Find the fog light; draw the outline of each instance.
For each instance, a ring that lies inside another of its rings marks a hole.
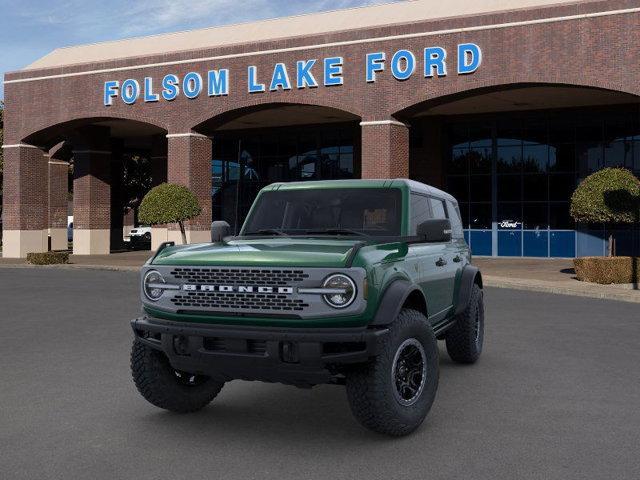
[[[286,363],[298,363],[299,361],[298,346],[295,342],[286,341],[281,343],[280,348],[280,352],[282,361]]]
[[[189,341],[187,337],[181,335],[179,336],[174,336],[173,341],[174,351],[179,355],[189,355]]]

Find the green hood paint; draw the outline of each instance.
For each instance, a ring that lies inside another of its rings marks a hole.
[[[354,246],[359,240],[354,238],[344,239],[334,239],[282,237],[283,238],[270,238],[239,240],[234,240],[221,244],[202,244],[170,247],[165,249],[151,262],[156,265],[201,266],[243,266],[318,267],[337,268],[344,267]]]

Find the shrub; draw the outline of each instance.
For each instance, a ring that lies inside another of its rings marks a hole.
[[[573,194],[571,200],[571,215],[577,222],[594,223],[634,223],[637,218],[640,195],[640,180],[633,175],[630,171],[622,168],[606,168],[592,174],[582,181]]]
[[[143,199],[140,205],[138,217],[140,222],[151,225],[174,223],[178,223],[182,235],[183,243],[187,244],[184,226],[184,222],[198,216],[202,210],[195,195],[186,187],[174,184],[162,184],[155,187],[148,192]]]
[[[34,265],[44,265],[61,264],[65,264],[69,263],[69,252],[63,252],[49,251],[51,252],[33,253],[27,253],[27,262]]]
[[[606,168],[590,175],[580,183],[571,198],[571,215],[576,222],[591,223],[637,223],[640,216],[640,180],[633,175],[630,171],[623,168]],[[613,238],[609,237],[609,255],[613,255]]]
[[[574,259],[574,266],[578,280],[603,284],[615,284],[640,282],[640,258],[636,257],[583,257]]]

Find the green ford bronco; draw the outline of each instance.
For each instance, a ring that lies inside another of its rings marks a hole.
[[[474,363],[482,351],[484,318],[482,280],[479,270],[470,264],[471,256],[464,238],[457,200],[440,190],[409,180],[350,180],[272,184],[259,193],[238,236],[230,237],[227,222],[212,223],[212,243],[180,246],[165,243],[141,270],[141,297],[145,315],[130,322],[135,336],[130,363],[137,390],[153,405],[175,412],[194,412],[214,400],[226,382],[236,379],[279,382],[305,388],[327,383],[345,385],[352,412],[366,428],[392,435],[407,435],[421,424],[434,402],[439,376],[437,339],[445,340],[449,356],[459,363]]]

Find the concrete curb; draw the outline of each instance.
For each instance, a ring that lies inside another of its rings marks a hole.
[[[640,291],[630,290],[624,290],[618,286],[585,284],[576,280],[576,285],[571,284],[565,285],[558,282],[547,282],[536,280],[525,280],[494,276],[483,276],[483,282],[484,286],[490,287],[511,289],[576,296],[609,300],[621,301],[633,303],[640,303]]]

